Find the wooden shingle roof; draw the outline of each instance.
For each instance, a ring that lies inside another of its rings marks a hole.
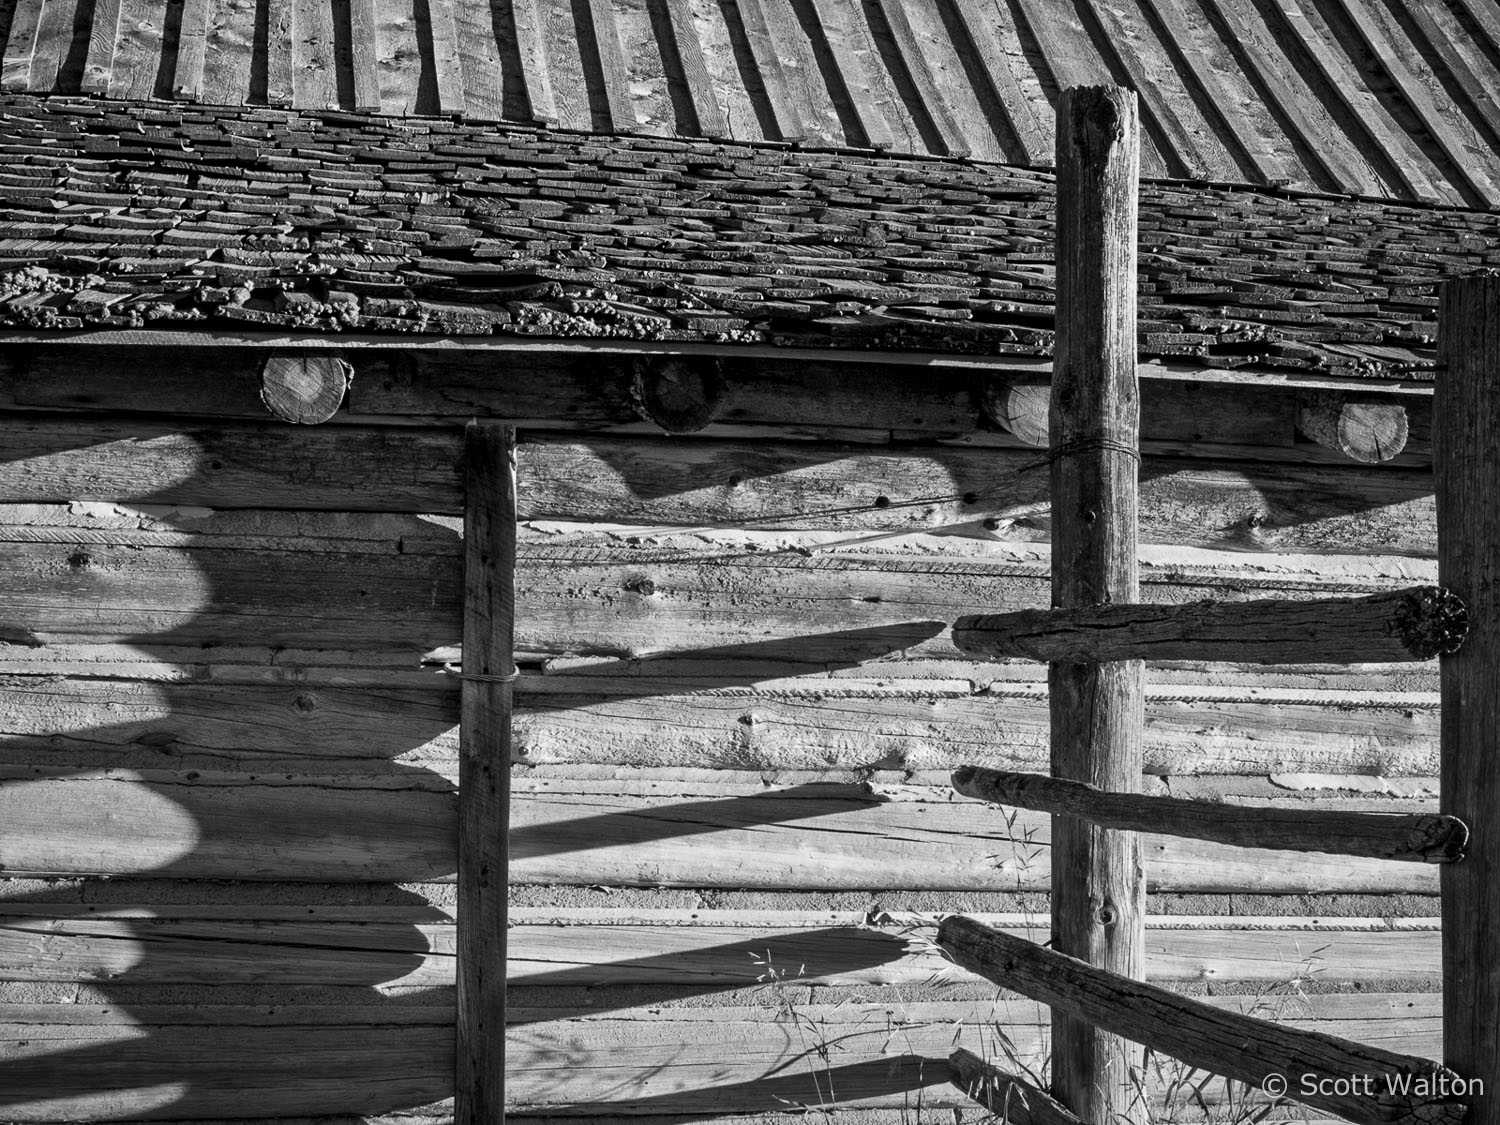
[[[5,90],[114,97],[457,117],[476,122],[544,123],[564,130],[880,149],[1042,167],[1050,165],[1054,103],[1062,86],[1107,83],[1134,86],[1142,102],[1144,173],[1148,176],[1210,179],[1489,207],[1500,203],[1500,8],[1486,0],[947,0],[0,0]]]
[[[603,138],[526,128],[271,109],[236,110],[14,95],[0,100],[0,322],[11,329],[200,328],[561,337],[888,350],[1044,359],[1051,350],[1054,180],[1048,172],[948,160],[641,137]],[[1495,213],[1223,186],[1144,182],[1141,195],[1140,344],[1142,359],[1212,368],[1325,376],[1425,377],[1433,365],[1437,280],[1500,262],[1500,226]]]

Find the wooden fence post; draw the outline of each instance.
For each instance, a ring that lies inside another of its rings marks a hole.
[[[505,426],[470,422],[465,444],[464,603],[459,785],[456,1084],[455,1125],[498,1125],[503,1121],[509,780],[510,776],[516,535],[515,430]]]
[[[1050,419],[1053,605],[1060,608],[1138,601],[1137,500],[1139,393],[1136,371],[1136,264],[1139,145],[1135,93],[1120,88],[1075,88],[1063,92],[1057,115],[1056,163],[1058,188],[1056,333]],[[1138,837],[1065,816],[1053,816],[1051,855],[1052,948],[1123,976],[1143,976],[1144,883]],[[1090,664],[1049,663],[1052,774],[1115,792],[1141,791],[1143,709],[1141,660]],[[1143,1120],[1144,1106],[1129,1083],[1128,1043],[1075,1018],[1054,1012],[1052,1020],[1052,1081],[1054,1095],[1083,1121],[1112,1125]]]
[[[1440,580],[1467,602],[1470,626],[1463,649],[1441,658],[1441,811],[1461,818],[1472,830],[1466,860],[1444,868],[1441,878],[1444,1062],[1469,1081],[1470,1125],[1500,1125],[1500,975],[1495,966],[1500,943],[1500,698],[1500,509],[1495,500],[1500,494],[1500,276],[1482,275],[1451,281],[1442,287],[1439,318],[1440,367],[1435,388],[1434,429]]]

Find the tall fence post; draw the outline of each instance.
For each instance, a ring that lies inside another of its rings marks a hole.
[[[1444,1063],[1469,1083],[1469,1125],[1500,1125],[1500,973],[1496,959],[1500,946],[1500,698],[1500,448],[1500,275],[1478,275],[1448,282],[1442,289],[1439,317],[1440,368],[1435,386],[1434,433],[1440,581],[1466,602],[1470,628],[1462,649],[1441,659],[1441,811],[1462,819],[1472,830],[1465,860],[1445,867],[1441,875]]]
[[[457,945],[455,1125],[501,1125],[504,1114],[505,982],[507,935],[508,813],[510,781],[516,536],[515,435],[511,427],[471,421],[465,435],[464,601],[460,730]]]
[[[1063,92],[1057,115],[1057,271],[1056,334],[1050,418],[1053,605],[1060,608],[1138,601],[1137,496],[1139,393],[1136,372],[1136,266],[1139,135],[1136,96],[1119,88],[1075,88]],[[1082,819],[1052,817],[1051,878],[1053,948],[1119,974],[1139,978],[1143,969],[1144,883],[1139,844],[1134,833],[1097,828]],[[1120,792],[1140,792],[1142,772],[1143,689],[1140,659],[1092,664],[1049,663],[1052,775]],[[1055,1096],[1084,1121],[1113,1125],[1144,1119],[1144,1106],[1129,1082],[1129,1043],[1056,1011],[1052,1019],[1052,1083]]]

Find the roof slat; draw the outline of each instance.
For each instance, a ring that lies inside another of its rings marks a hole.
[[[1500,71],[1487,59],[1477,43],[1471,41],[1454,14],[1446,6],[1430,4],[1425,0],[1403,0],[1405,9],[1432,51],[1436,53],[1468,99],[1470,107],[1488,129],[1493,143],[1500,143],[1500,102],[1496,101],[1495,92],[1500,92]]]
[[[1268,92],[1279,114],[1297,131],[1306,148],[1338,190],[1379,196],[1385,188],[1367,161],[1328,114],[1268,28],[1234,0],[1200,0],[1220,19],[1229,32],[1229,40],[1240,50],[1263,88]]]
[[[802,119],[788,95],[788,86],[760,0],[726,0],[739,11],[749,49],[766,96],[779,138],[769,138],[790,141],[800,140],[807,134]]]
[[[267,0],[268,25],[266,66],[267,100],[271,106],[292,106],[294,99],[293,58],[293,45],[297,28],[296,11],[293,0]]]
[[[544,44],[543,17],[539,7],[542,0],[510,0],[515,31],[516,47],[531,120],[539,124],[556,124],[559,118]]]
[[[1456,175],[1488,208],[1500,203],[1500,189],[1481,166],[1475,153],[1438,109],[1428,88],[1404,60],[1416,51],[1411,44],[1393,42],[1371,8],[1362,0],[1336,0],[1378,61],[1380,66],[1450,162]]]
[[[1319,12],[1311,7],[1303,8],[1291,3],[1275,9],[1305,50],[1335,96],[1348,111],[1350,124],[1367,135],[1377,151],[1387,154],[1392,173],[1416,198],[1445,203],[1462,203],[1462,199],[1428,157],[1420,150],[1371,89]]]
[[[81,92],[95,94],[107,94],[111,83],[114,60],[119,31],[120,0],[96,0],[84,72],[80,85]]]
[[[1020,8],[1027,25],[1038,45],[1059,92],[1075,86],[1115,85],[1115,78],[1070,6],[1063,8],[1051,0],[1020,0]],[[1140,149],[1140,170],[1142,177],[1165,178],[1170,174],[1165,159],[1150,133],[1142,133]]]
[[[201,98],[207,40],[210,0],[184,0],[179,28],[176,65],[172,88],[174,97],[191,100]]]
[[[629,98],[629,77],[624,59],[615,12],[611,0],[589,0],[588,7],[593,36],[609,114],[609,132],[628,133],[637,131],[637,125]]]
[[[842,85],[847,96],[849,108],[857,123],[867,146],[878,149],[892,147],[895,139],[886,117],[875,102],[875,94],[869,72],[860,57],[852,33],[841,18],[849,12],[828,0],[813,0],[813,6],[829,51],[829,57],[836,73],[833,77]]]
[[[32,62],[43,13],[43,0],[17,0],[3,59],[0,65],[0,88],[9,91],[23,91],[30,88]]]
[[[454,0],[428,0],[429,23],[438,100],[438,112],[445,115],[463,115],[466,111],[463,76],[455,21]]]
[[[1283,137],[1270,138],[1258,129],[1252,114],[1238,109],[1256,100],[1255,92],[1237,69],[1218,64],[1205,43],[1205,18],[1201,11],[1189,8],[1190,0],[1141,0],[1166,30],[1188,68],[1188,75],[1204,92],[1218,119],[1218,130],[1235,144],[1262,183],[1283,184],[1306,180],[1304,171],[1292,161]],[[1231,57],[1214,35],[1212,42],[1220,48],[1220,56],[1227,64]]]
[[[327,0],[293,0],[295,15],[295,35],[292,45],[292,71],[295,105],[314,108],[339,108],[332,8]],[[407,105],[408,112],[416,110],[415,104]]]
[[[687,0],[665,0],[665,11],[680,76],[688,91],[695,118],[694,128],[698,135],[715,138],[728,137],[730,133],[707,70],[700,41]]]
[[[351,73],[355,111],[379,111],[381,103],[377,71],[379,56],[375,4],[375,0],[350,0],[350,25]]]
[[[905,9],[904,0],[879,0],[902,60],[922,103],[941,139],[947,156],[966,157],[971,153],[971,145],[962,128],[949,108],[947,100],[939,89]]]
[[[954,8],[969,44],[979,57],[993,93],[1006,115],[1008,124],[1021,148],[1021,163],[1049,166],[1053,163],[1054,142],[1050,129],[1043,127],[1029,98],[1018,82],[1009,59],[1005,57],[993,28],[1000,19],[993,0],[954,0]]]

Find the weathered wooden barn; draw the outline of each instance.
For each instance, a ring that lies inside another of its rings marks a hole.
[[[958,765],[1047,770],[1046,666],[976,658],[953,643],[957,617],[1049,604],[1046,400],[1054,318],[1054,109],[1064,86],[1118,82],[1140,97],[1141,586],[1145,601],[1319,597],[1391,591],[1436,579],[1431,400],[1438,282],[1500,262],[1500,6],[1477,0],[430,0],[0,0],[0,662],[0,1120],[444,1119],[453,1098],[464,425],[473,417],[516,426],[518,507],[506,1101],[512,1118],[769,1122],[832,1106],[849,1125],[981,1119],[947,1069],[952,1048],[1042,1065],[1047,1011],[956,967],[933,948],[933,920],[959,910],[1046,937],[1049,819],[956,796],[947,777]],[[1147,836],[1149,978],[1215,1004],[1421,1056],[1441,1053],[1438,879],[1435,868],[1313,853],[1258,851]],[[1147,670],[1145,791],[1268,809],[1427,810],[1437,807],[1438,663],[1262,666],[1175,660]],[[1235,1113],[1237,1092],[1213,1082],[1180,1114]],[[1174,1074],[1147,1054],[1149,1083]]]

